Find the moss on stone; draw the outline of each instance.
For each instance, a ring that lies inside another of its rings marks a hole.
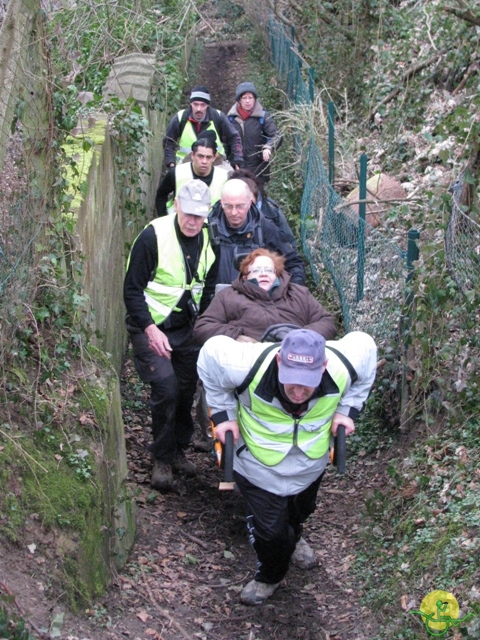
[[[104,143],[106,135],[107,118],[103,116],[92,125],[80,122],[80,131],[74,135],[69,136],[63,146],[66,156],[75,162],[75,171],[69,164],[65,168],[65,178],[69,186],[67,192],[72,198],[70,208],[73,215],[79,208],[86,194],[88,185],[87,180],[90,169],[98,151],[98,147]]]
[[[77,380],[80,391],[70,406],[71,414],[76,407],[78,418],[69,417],[69,422],[52,420],[48,425],[25,434],[0,432],[0,485],[3,489],[0,499],[0,535],[14,542],[22,542],[31,524],[31,514],[35,514],[40,526],[55,533],[55,548],[51,549],[59,563],[59,570],[53,573],[52,578],[66,594],[70,605],[74,608],[100,595],[110,583],[112,571],[123,566],[134,538],[135,526],[133,507],[123,482],[127,472],[125,460],[118,379],[106,355],[92,362],[92,373],[89,377]],[[95,414],[95,428],[90,428],[79,419],[87,407]]]

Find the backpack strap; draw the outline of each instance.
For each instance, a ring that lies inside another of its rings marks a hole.
[[[250,384],[254,378],[260,367],[268,355],[273,349],[278,348],[278,344],[272,344],[261,353],[247,375],[242,384],[235,389],[235,395],[238,400],[238,397]]]
[[[220,111],[216,109],[212,108],[209,110],[211,111],[212,119],[216,131],[218,136],[220,136],[220,132],[219,129],[221,128],[220,125],[221,118]]]
[[[188,118],[188,109],[184,109],[183,111],[178,111],[177,116],[179,120],[179,139],[180,139],[182,135],[186,125]],[[181,117],[180,118],[180,113],[182,113]]]
[[[326,345],[326,349],[328,349],[334,353],[342,362],[348,371],[349,375],[351,379],[351,384],[354,384],[358,378],[358,376],[354,368],[348,359],[338,350],[333,347]]]
[[[262,129],[265,122],[266,110],[267,109],[263,109],[262,115],[260,119],[259,120],[262,127]]]

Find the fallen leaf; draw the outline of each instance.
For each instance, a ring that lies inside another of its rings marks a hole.
[[[152,616],[148,614],[145,610],[143,610],[138,613],[137,612],[137,617],[144,623],[149,619],[152,617]]]

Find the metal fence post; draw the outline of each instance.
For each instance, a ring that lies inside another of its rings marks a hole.
[[[412,288],[408,286],[412,280],[415,272],[414,261],[418,260],[419,256],[419,249],[416,243],[420,236],[419,230],[412,229],[408,231],[407,240],[406,265],[407,269],[406,284],[405,307],[401,320],[401,340],[402,368],[401,391],[401,429],[408,429],[410,422],[410,412],[409,405],[410,391],[408,381],[408,352],[410,343],[409,334],[411,323],[411,312],[414,295]]]
[[[335,156],[334,133],[334,121],[335,107],[333,101],[328,102],[328,137],[329,159],[329,181],[332,186],[334,181],[335,165]]]
[[[356,299],[357,303],[364,298],[364,270],[365,248],[365,230],[366,208],[366,199],[367,191],[366,187],[367,177],[367,166],[368,160],[366,154],[361,154],[360,159],[359,194],[359,215],[357,231],[357,280]]]
[[[407,275],[406,279],[407,285],[411,280],[414,273],[414,267],[413,262],[419,259],[419,249],[416,243],[420,236],[419,230],[411,229],[408,231],[407,256]],[[410,293],[406,298],[410,297]]]

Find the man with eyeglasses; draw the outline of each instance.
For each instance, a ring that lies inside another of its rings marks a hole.
[[[209,218],[210,229],[213,240],[220,248],[218,279],[216,283],[229,284],[239,275],[238,267],[243,258],[257,248],[264,247],[285,257],[285,269],[290,273],[292,283],[305,285],[305,271],[303,261],[294,246],[283,239],[277,226],[271,221],[264,217],[255,205],[253,195],[249,187],[243,180],[231,179],[224,184],[220,201],[213,208]]]

